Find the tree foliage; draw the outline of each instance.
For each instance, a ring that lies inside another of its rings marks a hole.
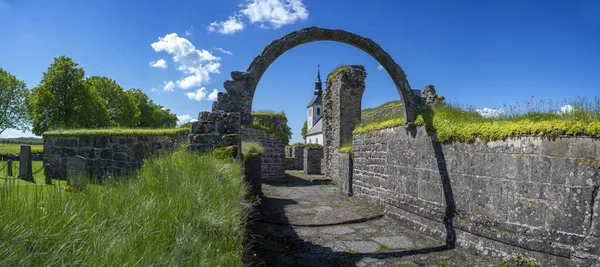
[[[25,131],[29,129],[29,123],[27,115],[27,108],[25,104],[25,100],[28,90],[24,82],[19,80],[8,72],[0,68],[0,134],[9,128]]]
[[[304,141],[306,140],[306,136],[308,129],[307,121],[305,121],[301,130],[301,135]]]
[[[177,120],[177,116],[171,113],[169,109],[164,109],[164,107],[160,105],[155,104],[148,96],[139,89],[131,89],[126,91],[133,99],[135,104],[139,110],[140,114],[137,120],[136,127],[157,128],[172,128],[176,127]]]
[[[85,80],[86,85],[91,89],[97,91],[102,99],[104,104],[108,110],[110,126],[127,127],[135,127],[139,116],[140,116],[140,111],[138,108],[132,95],[126,93],[124,89],[113,80],[107,77],[99,76],[92,76]]]
[[[48,130],[66,128],[99,128],[108,126],[109,122],[109,115],[100,95],[94,88],[87,86],[84,82],[84,70],[69,58],[64,56],[60,56],[54,60],[43,77],[39,85],[33,89],[31,93],[27,95],[27,104],[29,116],[33,123],[32,133],[39,135]]]

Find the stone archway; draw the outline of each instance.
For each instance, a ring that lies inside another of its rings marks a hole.
[[[353,33],[342,30],[337,30],[314,27],[309,27],[291,33],[273,41],[263,49],[262,53],[253,60],[246,72],[232,71],[231,76],[233,80],[229,80],[224,83],[226,93],[218,93],[218,100],[214,102],[212,107],[213,111],[240,112],[242,124],[248,124],[252,122],[251,114],[253,97],[257,86],[263,74],[274,61],[285,52],[299,45],[319,41],[334,41],[351,45],[364,51],[377,60],[386,70],[394,82],[404,106],[404,116],[406,126],[412,127],[416,114],[417,104],[405,74],[401,67],[393,60],[391,56],[372,40]]]

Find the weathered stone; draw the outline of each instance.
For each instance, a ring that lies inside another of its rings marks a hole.
[[[320,174],[321,172],[321,166],[320,164],[323,157],[323,149],[309,148],[305,148],[304,151],[304,172],[308,174]]]
[[[263,155],[261,157],[262,166],[261,167],[261,178],[265,181],[283,181],[285,177],[285,154],[284,152],[286,143],[274,134],[270,134],[264,131],[248,127],[241,127],[241,139],[245,142],[254,142],[258,143],[263,147],[264,151]]]

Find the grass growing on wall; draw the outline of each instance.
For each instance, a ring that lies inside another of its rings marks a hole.
[[[339,150],[339,152],[344,153],[352,153],[353,151],[352,140],[348,140],[348,141],[343,142]]]
[[[570,135],[574,136],[583,135],[595,137],[600,137],[600,99],[589,101],[585,99],[580,99],[570,102],[572,112],[559,112],[560,109],[529,107],[525,113],[513,112],[494,118],[485,118],[473,110],[445,104],[435,105],[428,110],[419,113],[415,121],[415,125],[424,125],[427,131],[435,131],[439,140],[443,142],[456,141],[473,141],[478,137],[484,140],[501,140],[506,138],[527,135],[553,137],[561,135]],[[361,122],[355,127],[354,134],[369,133],[377,130],[405,125],[403,115],[400,112],[370,121]]]
[[[380,106],[373,108],[367,108],[362,110],[361,113],[364,114],[372,114],[387,108],[397,107],[401,107],[402,105],[402,101],[400,100],[393,100],[395,101],[390,101],[385,103]]]
[[[54,190],[25,191],[22,186],[0,189],[0,241],[0,266],[100,266],[104,265],[127,266],[241,266],[245,231],[245,211],[242,204],[246,191],[238,163],[233,160],[220,160],[210,155],[180,151],[148,160],[135,178],[119,182],[108,182],[100,186],[88,186],[84,191],[77,193],[64,192],[63,188],[48,186]]]
[[[245,125],[244,126],[255,129],[264,131],[270,134],[274,134],[276,136],[280,139],[284,141],[285,144],[288,144],[291,138],[292,134],[291,129],[287,124],[287,118],[284,112],[280,112],[267,110],[261,110],[257,111],[252,112],[253,119],[253,123]],[[284,120],[286,122],[285,129],[280,129],[276,128],[272,125],[261,123],[259,119],[263,117],[277,117]]]
[[[107,129],[79,129],[59,130],[49,131],[42,134],[45,136],[78,137],[102,137],[125,136],[176,136],[190,132],[190,129],[184,128],[151,129],[149,128],[145,129],[143,128],[109,128]]]
[[[0,155],[13,154],[19,154],[21,145],[17,144],[0,144]],[[30,145],[32,154],[42,154],[43,150],[43,145]]]
[[[327,80],[326,82],[328,83],[332,81],[334,79],[338,77],[342,74],[349,71],[349,67],[343,64],[341,64],[328,75]]]
[[[243,142],[242,145],[242,152],[243,160],[246,161],[252,158],[261,157],[264,153],[264,149],[261,144],[254,142]]]

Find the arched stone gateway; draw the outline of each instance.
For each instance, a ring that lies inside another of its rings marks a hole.
[[[252,61],[246,72],[233,71],[231,75],[233,80],[228,80],[224,84],[227,93],[219,93],[218,100],[213,103],[213,111],[222,110],[228,112],[241,112],[242,124],[247,124],[252,122],[251,114],[253,97],[257,86],[262,76],[269,66],[280,56],[287,51],[299,45],[319,41],[334,41],[351,45],[364,51],[376,59],[386,70],[394,82],[404,106],[404,117],[406,126],[412,126],[417,110],[417,104],[413,97],[411,89],[405,74],[401,67],[376,43],[368,38],[342,30],[337,30],[314,27],[309,27],[291,33],[275,40],[265,47],[261,54]]]

